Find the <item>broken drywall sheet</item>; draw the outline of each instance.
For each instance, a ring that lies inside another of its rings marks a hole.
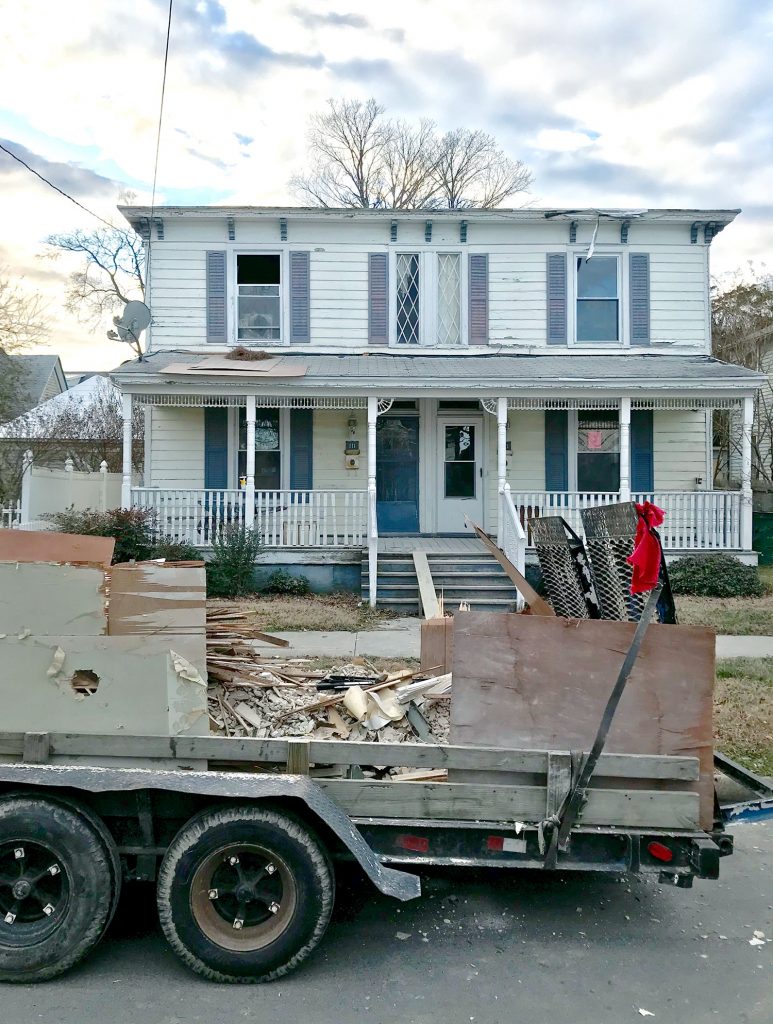
[[[104,569],[93,566],[38,562],[0,562],[0,632],[7,634],[48,635],[99,636],[107,633],[107,619]]]
[[[180,563],[145,562],[134,564],[118,564],[111,568],[108,635],[157,634],[161,632],[203,634],[206,626],[206,582],[204,562]]]
[[[0,662],[4,665],[0,685],[0,730],[13,732],[44,731],[104,734],[117,733],[151,735],[208,734],[207,689],[200,681],[207,670],[204,637],[164,635],[156,637],[146,636],[113,637],[105,636],[30,636],[23,640],[11,635],[0,640]]]
[[[110,566],[115,546],[115,538],[68,534],[51,531],[0,530],[0,561],[64,563],[75,565],[89,565],[105,568]]]

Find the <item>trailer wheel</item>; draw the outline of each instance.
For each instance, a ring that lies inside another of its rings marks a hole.
[[[112,913],[114,897],[114,873],[111,858],[99,831],[75,810],[44,798],[16,796],[0,801],[0,981],[21,982],[39,981],[57,976],[81,960],[101,938]]]
[[[238,805],[205,811],[190,820],[177,835],[165,854],[159,873],[157,895],[161,926],[171,947],[189,968],[213,981],[243,983],[265,982],[281,977],[305,960],[319,943],[330,920],[334,899],[334,877],[329,857],[317,837],[294,816],[258,806]]]

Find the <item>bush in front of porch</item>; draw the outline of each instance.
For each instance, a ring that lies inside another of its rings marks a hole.
[[[730,555],[720,554],[711,554],[685,557],[673,562],[669,567],[670,582],[674,593],[703,597],[731,598],[748,597],[762,597],[766,591],[756,566],[747,565]]]

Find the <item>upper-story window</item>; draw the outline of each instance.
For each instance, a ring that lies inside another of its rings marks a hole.
[[[238,342],[250,342],[256,340],[281,340],[281,281],[280,256],[276,254],[239,254],[236,258],[237,270]]]
[[[462,310],[461,301],[461,257],[459,253],[438,253],[437,260],[437,338],[440,346],[460,345],[462,324],[461,317]]]
[[[620,340],[619,289],[619,259],[615,256],[593,256],[589,261],[583,256],[576,256],[576,342],[593,342],[616,341]]]
[[[396,260],[396,339],[398,344],[418,344],[420,340],[420,257],[418,253],[398,253]]]

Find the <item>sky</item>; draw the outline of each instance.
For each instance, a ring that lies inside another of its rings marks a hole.
[[[538,206],[743,208],[743,215],[712,242],[712,271],[722,279],[773,265],[773,0],[390,0],[389,4],[348,0],[174,0],[166,93],[158,162],[157,203],[276,205],[294,201],[287,180],[304,169],[307,119],[335,98],[377,98],[395,117],[434,119],[440,128],[481,128],[495,135],[506,152],[530,166],[535,181],[525,201]],[[131,189],[142,203],[151,198],[168,0],[57,0],[0,0],[0,142],[77,200],[111,222],[122,223],[114,207],[122,190]],[[129,356],[127,350],[65,311],[64,295],[73,260],[52,257],[44,242],[48,235],[99,225],[0,151],[0,262],[7,276],[45,297],[53,325],[48,350],[60,354],[66,370],[108,369]]]

